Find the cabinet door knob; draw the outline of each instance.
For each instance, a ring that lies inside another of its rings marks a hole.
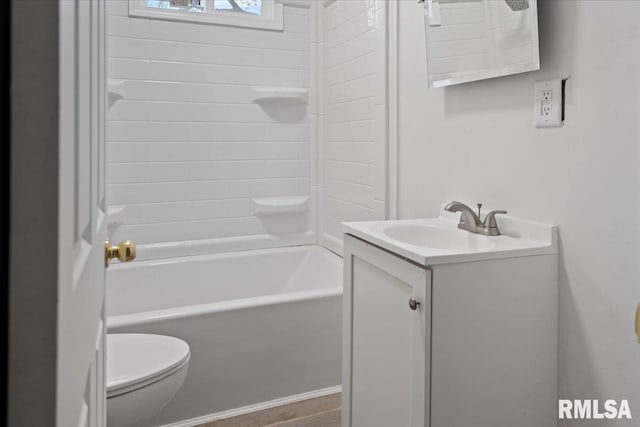
[[[415,298],[410,298],[408,301],[408,302],[410,309],[414,311],[417,310],[417,309],[420,304]]]

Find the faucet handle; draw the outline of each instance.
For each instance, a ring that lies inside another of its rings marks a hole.
[[[489,212],[486,216],[483,223],[483,226],[487,228],[498,228],[497,223],[495,217],[495,215],[500,214],[507,214],[508,212],[504,210],[494,210],[490,212]]]

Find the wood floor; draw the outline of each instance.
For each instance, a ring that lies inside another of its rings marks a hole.
[[[195,427],[340,427],[341,423],[341,418],[340,401],[341,397],[340,393],[330,395],[316,398],[251,413],[235,417],[202,424]]]

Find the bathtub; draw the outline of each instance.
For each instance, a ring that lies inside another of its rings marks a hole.
[[[109,333],[135,332],[164,334],[178,337],[189,343],[192,353],[186,382],[176,396],[147,426],[190,426],[340,391],[341,371],[342,259],[320,246],[295,247],[146,261],[129,264],[114,264],[109,268],[107,278],[107,325]]]

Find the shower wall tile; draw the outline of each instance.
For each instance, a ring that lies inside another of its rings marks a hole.
[[[371,6],[371,1],[354,0],[356,1],[341,1],[340,4],[335,7],[331,7],[326,9],[327,30],[330,31],[342,25],[353,25],[353,23],[359,22],[357,15],[366,14]]]
[[[325,22],[327,30],[326,35],[327,48],[334,48],[355,38],[360,35],[372,30],[373,26],[371,16],[373,12],[373,6],[369,3],[368,7],[362,12],[343,23],[338,25],[332,22],[331,19],[341,15],[339,12],[327,16]],[[339,10],[347,6],[352,3],[361,3],[364,7],[368,2],[365,0],[344,0],[337,1],[330,5],[327,10],[334,9]]]
[[[373,143],[359,143],[335,141],[327,141],[326,148],[326,153],[325,160],[331,162],[329,161],[341,162],[349,164],[361,164],[372,165],[374,160],[374,155],[372,147]]]
[[[111,120],[109,126],[109,141],[187,141],[260,141],[268,144],[270,140],[275,142],[280,141],[289,141],[296,142],[309,141],[309,126],[305,124],[249,123],[186,122],[176,121],[119,121]]]
[[[110,196],[113,204],[119,205],[166,202],[208,200],[223,200],[241,198],[280,196],[288,196],[292,194],[306,194],[309,186],[309,178],[285,178],[281,179],[269,178],[261,179],[190,181],[154,182],[141,183],[111,184],[110,188],[111,192]]]
[[[309,36],[307,32],[290,32],[290,27],[309,26],[309,18],[308,13],[300,15],[290,13],[291,8],[285,7],[285,14],[284,18],[285,26],[284,32],[221,26],[192,24],[193,23],[158,20],[149,20],[149,37],[155,40],[160,40],[201,44],[202,43],[236,47],[245,47],[279,51],[283,50],[308,51],[309,47]],[[299,24],[292,24],[293,21],[299,21]]]
[[[245,230],[248,235],[257,235],[262,234],[263,227],[260,221],[255,217],[241,217],[237,218],[210,219],[206,220],[132,225],[125,225],[121,226],[121,233],[132,236],[134,241],[144,241],[147,243],[160,243],[182,241],[189,241],[205,239],[211,239],[230,238],[237,237],[238,230]]]
[[[210,64],[206,63],[190,63],[153,60],[148,68],[150,80],[163,81],[175,81],[199,83],[210,83],[244,85],[291,86],[308,86],[308,71],[297,69],[284,69]]]
[[[153,40],[145,39],[132,39],[125,37],[114,36],[109,38],[110,48],[122,58],[143,59],[151,59],[161,61],[186,62],[264,68],[273,68],[289,70],[306,70],[308,66],[307,51],[275,50],[270,50],[268,55],[264,55],[264,49],[249,47],[230,46]]]
[[[252,86],[310,87],[310,8],[285,6],[285,31],[272,31],[128,17],[127,0],[110,0],[109,5],[109,78],[119,80],[123,98],[109,109],[107,172],[109,206],[120,209],[114,240],[125,238],[144,244],[241,237],[250,241],[250,236],[281,235],[303,235],[300,224],[306,221],[312,230],[312,215],[291,221],[290,230],[280,224],[276,228],[254,214],[251,199],[260,197],[311,195],[311,164],[316,161],[313,147],[310,107],[261,106],[253,102]],[[367,104],[365,100],[349,113],[349,118],[363,117]],[[356,179],[364,184],[365,171],[359,170]]]
[[[107,154],[107,163],[151,162],[192,161],[240,160],[244,161],[259,160],[282,160],[309,159],[308,143],[293,143],[274,142],[270,143],[256,142],[155,142],[144,142],[124,141],[122,142],[110,142]]]
[[[346,181],[343,181],[333,177],[329,177],[327,184],[327,192],[335,199],[361,207],[365,209],[370,209],[371,203],[373,199],[373,187],[369,184],[357,184]]]
[[[386,163],[378,156],[386,151],[386,118],[385,114],[386,78],[386,65],[379,60],[386,55],[385,28],[380,19],[384,17],[384,7],[376,9],[374,2],[366,0],[337,0],[326,7],[324,16],[326,69],[325,98],[325,135],[322,148],[322,177],[321,226],[322,242],[332,250],[339,251],[342,234],[341,222],[381,219],[385,219],[386,177]]]
[[[112,14],[110,10],[110,15],[108,18],[108,36],[124,36],[130,38],[148,38],[150,35],[150,20],[141,18],[132,19],[127,16],[121,16]],[[112,2],[108,2],[108,7],[112,10]]]
[[[108,165],[108,172],[111,178],[110,182],[116,184],[154,182],[187,181],[244,179],[277,178],[305,178],[308,174],[309,165],[308,161],[292,160],[281,160],[265,161],[257,160],[255,161],[226,161],[166,162],[128,163],[112,163]]]
[[[144,80],[150,78],[150,61],[146,60],[136,60],[125,58],[109,57],[108,62],[109,77],[112,79],[137,80]]]
[[[164,82],[144,80],[126,80],[123,84],[124,97],[127,101],[121,101],[115,104],[110,110],[110,114],[119,107],[121,102],[140,101],[172,101],[176,102],[183,101],[192,101],[192,85],[186,85],[181,82]],[[110,69],[109,73],[112,78],[112,70]]]
[[[373,52],[375,49],[375,44],[376,40],[371,36],[370,32],[366,32],[351,39],[332,48],[332,55],[328,58],[329,60],[328,66],[334,66],[345,63],[354,59],[363,54],[363,52]]]
[[[328,67],[327,78],[327,82],[330,86],[333,85],[351,81],[360,78],[372,75],[376,69],[374,59],[374,53],[367,53],[351,60],[337,65]]]
[[[365,120],[372,120],[371,112],[374,105],[374,101],[373,97],[365,97],[367,98],[358,99],[351,101],[335,103],[329,106],[326,110],[332,119],[331,123],[354,122]]]
[[[231,200],[213,200],[182,202],[161,202],[153,204],[146,204],[130,205],[126,212],[126,223],[130,225],[141,224],[146,224],[169,223],[175,222],[175,218],[181,218],[182,221],[189,221],[228,218],[237,218],[245,216],[250,210],[251,203],[249,199],[235,199]]]
[[[370,185],[373,181],[374,170],[372,164],[360,163],[352,163],[341,161],[328,160],[325,169],[327,175],[338,181],[350,182],[355,184]]]
[[[108,11],[110,15],[123,16],[128,16],[128,0],[110,0],[109,3],[109,11]]]
[[[375,75],[371,74],[355,80],[347,81],[343,83],[335,84],[327,87],[327,95],[331,100],[333,104],[345,103],[346,102],[363,99],[368,97],[373,98],[373,93],[371,89],[373,87]]]

